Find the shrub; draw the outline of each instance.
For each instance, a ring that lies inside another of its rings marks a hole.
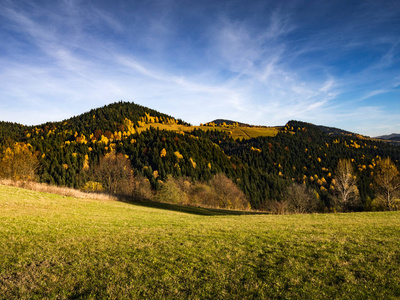
[[[216,174],[212,179],[210,183],[213,194],[213,205],[220,208],[237,209],[250,209],[250,204],[243,192],[229,179],[223,174]]]
[[[183,204],[187,202],[187,198],[186,194],[182,191],[175,179],[171,176],[173,175],[168,175],[166,180],[162,185],[161,189],[158,191],[156,196],[156,200],[160,202],[164,202],[176,204]]]
[[[134,196],[140,199],[146,199],[150,200],[154,197],[150,182],[148,179],[141,175],[138,175],[134,178],[133,183],[133,192]]]
[[[214,206],[213,205],[213,192],[210,186],[204,183],[196,183],[192,185],[189,198],[190,198],[190,204],[195,205],[210,207]]]
[[[274,214],[281,214],[279,215],[287,214],[289,213],[288,204],[286,201],[270,200],[265,202],[263,209],[270,212]]]
[[[100,182],[92,181],[88,181],[81,189],[82,191],[87,192],[102,192],[105,190]]]

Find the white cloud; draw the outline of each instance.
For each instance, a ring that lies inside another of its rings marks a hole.
[[[30,53],[20,49],[14,54],[15,44],[2,44],[0,48],[11,54],[0,58],[0,96],[2,100],[0,112],[16,121],[33,123],[66,118],[105,104],[120,100],[131,100],[181,118],[193,123],[205,122],[217,118],[229,118],[244,122],[265,125],[282,125],[291,118],[321,123],[342,124],[337,119],[349,124],[355,128],[354,120],[358,119],[369,130],[373,130],[363,113],[373,117],[376,122],[384,123],[383,116],[388,112],[383,108],[365,107],[364,100],[393,91],[399,84],[398,72],[389,80],[384,70],[398,61],[397,45],[392,38],[387,41],[392,47],[382,52],[382,58],[351,72],[338,72],[334,62],[342,55],[368,45],[367,41],[357,35],[346,37],[344,32],[322,32],[316,29],[315,33],[295,41],[286,38],[301,29],[302,23],[295,24],[292,12],[281,8],[273,9],[264,17],[269,19],[262,28],[245,18],[234,18],[223,11],[218,13],[214,23],[207,25],[199,39],[204,39],[200,45],[206,48],[201,50],[186,40],[173,40],[179,33],[189,31],[175,20],[174,5],[154,13],[147,11],[141,16],[132,14],[133,22],[101,8],[96,3],[88,4],[78,1],[66,1],[44,7],[32,3],[19,7],[11,1],[1,4],[0,17],[7,22],[7,29],[11,32],[17,32],[22,42],[29,45]],[[352,92],[356,93],[352,101],[343,98]],[[147,27],[139,27],[144,19]],[[314,54],[319,55],[318,60],[314,60]],[[351,114],[342,113],[351,109]]]

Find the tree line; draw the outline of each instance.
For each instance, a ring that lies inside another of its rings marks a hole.
[[[299,212],[349,210],[398,209],[398,175],[393,175],[391,187],[383,188],[383,174],[391,173],[397,174],[400,156],[400,147],[395,146],[353,135],[325,133],[315,125],[290,120],[276,137],[263,137],[247,140],[233,140],[229,134],[212,128],[184,133],[151,128],[145,131],[136,130],[145,122],[189,125],[182,121],[132,103],[120,102],[103,107],[65,121],[29,127],[11,123],[0,122],[0,156],[2,167],[1,176],[16,179],[35,180],[46,183],[90,190],[102,190],[115,193],[131,193],[158,200],[170,193],[176,195],[176,202],[197,205],[207,205],[206,202],[223,207],[224,201],[217,200],[217,187],[222,188],[217,182],[226,182],[232,189],[237,188],[253,209],[265,209],[278,212],[290,211]],[[116,181],[122,183],[126,190],[120,190],[111,184],[111,178],[119,178],[125,173],[108,174],[108,180],[100,175],[111,166],[105,167],[108,158],[115,156],[126,161],[120,167],[131,170],[131,175]],[[352,178],[339,177],[339,169],[346,169]],[[22,157],[26,170],[16,162]],[[204,196],[205,203],[201,203],[199,194]],[[390,167],[383,168],[385,160]],[[234,203],[244,203],[241,199]],[[353,189],[344,189],[350,185]]]

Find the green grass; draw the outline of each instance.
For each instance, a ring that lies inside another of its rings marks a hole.
[[[201,209],[151,203],[138,205],[115,201],[87,200],[42,193],[0,185],[0,298],[6,299],[250,299],[400,299],[400,212],[278,216],[261,214],[248,214],[238,215],[234,212]]]

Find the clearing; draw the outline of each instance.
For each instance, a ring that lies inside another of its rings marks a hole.
[[[223,131],[231,135],[234,140],[238,139],[247,139],[265,136],[266,137],[273,137],[277,135],[281,127],[270,127],[254,126],[250,127],[242,126],[231,127],[223,126],[190,126],[174,124],[148,123],[136,129],[139,133],[150,128],[150,127],[157,128],[160,130],[167,130],[179,132],[188,132],[192,131],[196,129],[200,129],[204,131],[211,130]]]

